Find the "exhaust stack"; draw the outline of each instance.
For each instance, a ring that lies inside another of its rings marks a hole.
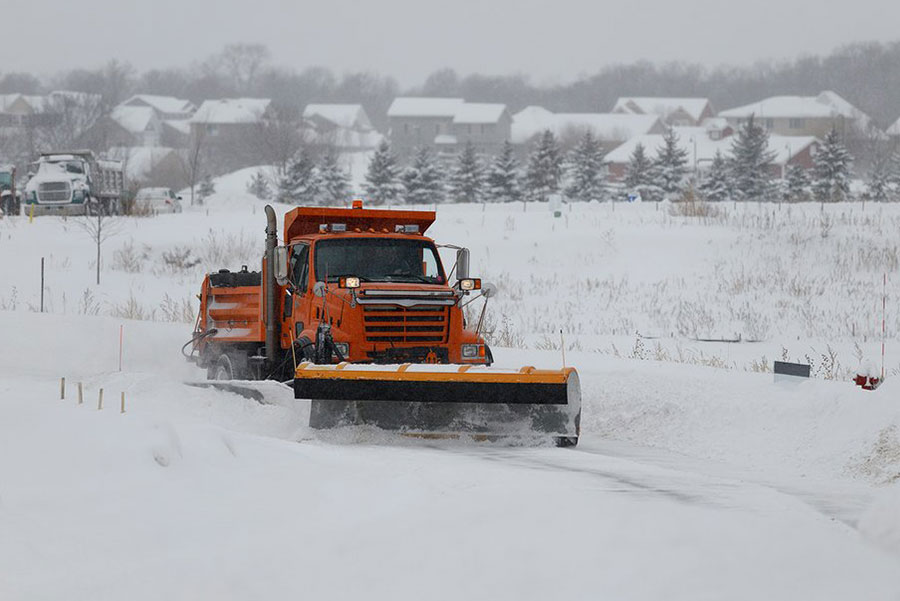
[[[277,289],[275,274],[275,249],[277,245],[277,222],[275,212],[271,205],[265,205],[265,211],[267,220],[265,254],[266,265],[264,286],[266,295],[265,317],[266,329],[266,357],[270,366],[276,362],[276,351],[278,347],[278,329],[279,325],[275,314],[276,302],[275,297]]]

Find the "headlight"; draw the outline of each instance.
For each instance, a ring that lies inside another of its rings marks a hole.
[[[463,344],[461,347],[461,353],[463,358],[469,358],[467,359],[477,358],[479,355],[479,349],[484,347],[482,345],[474,344]]]
[[[459,280],[460,289],[464,291],[468,291],[477,290],[481,288],[481,280],[476,278],[468,278]]]
[[[335,342],[334,345],[336,349],[341,355],[345,360],[349,357],[349,343],[343,342]]]
[[[349,276],[339,278],[339,288],[355,289],[360,287],[360,277]]]

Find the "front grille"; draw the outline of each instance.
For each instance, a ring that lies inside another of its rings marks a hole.
[[[44,182],[39,184],[38,189],[38,200],[41,202],[68,202],[71,198],[70,185],[66,182]]]
[[[449,327],[449,308],[438,306],[418,306],[408,307],[385,305],[367,305],[363,307],[366,339],[369,342],[394,343],[446,343]]]

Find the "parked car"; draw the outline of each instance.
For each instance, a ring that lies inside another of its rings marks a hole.
[[[136,204],[148,211],[154,213],[178,213],[182,212],[181,197],[176,195],[172,189],[161,187],[140,188],[136,195],[135,200]]]

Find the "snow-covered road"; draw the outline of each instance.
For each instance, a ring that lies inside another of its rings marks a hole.
[[[584,363],[587,431],[577,449],[517,447],[500,444],[411,440],[369,431],[352,430],[318,435],[305,428],[306,405],[273,391],[267,405],[219,391],[191,388],[181,383],[193,375],[171,352],[159,353],[160,343],[179,334],[177,327],[129,323],[130,333],[148,341],[129,358],[147,371],[92,371],[94,354],[72,354],[58,362],[35,362],[33,353],[4,354],[0,384],[0,599],[79,599],[434,598],[468,598],[761,599],[900,599],[900,557],[862,535],[855,527],[879,491],[867,483],[828,472],[825,461],[811,462],[808,477],[797,473],[795,461],[774,462],[761,450],[756,461],[742,461],[743,453],[681,453],[658,443],[667,435],[660,431],[654,447],[611,439],[598,412],[611,402],[595,397],[615,388],[630,399],[612,365]],[[1,325],[51,332],[41,343],[47,346],[115,330],[109,320],[9,314],[0,314]],[[707,415],[709,427],[730,428],[711,408],[713,393],[678,392],[678,378],[702,379],[713,391],[718,371],[684,366],[654,374],[656,386],[670,386],[672,403],[686,393]],[[670,407],[672,447],[678,434],[696,441],[685,449],[715,449],[716,436],[703,437],[685,426],[690,420]],[[67,400],[59,400],[58,372],[69,375]],[[85,381],[85,405],[76,405],[74,381]],[[96,410],[98,387],[107,390],[107,408]],[[632,378],[658,366],[635,361]],[[127,413],[117,411],[120,390],[127,391]]]

